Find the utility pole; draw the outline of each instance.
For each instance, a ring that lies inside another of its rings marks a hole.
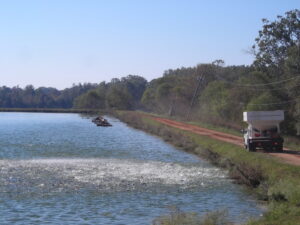
[[[174,96],[173,98],[172,96],[171,103],[168,114],[169,116],[173,116],[174,112],[174,106],[176,102],[177,98],[177,94],[176,92],[175,98],[174,100]]]
[[[197,78],[198,82],[197,86],[194,92],[193,97],[191,101],[191,103],[189,109],[187,113],[186,120],[189,120],[191,112],[195,102],[196,98],[198,94],[198,92],[202,82],[204,81],[204,77],[202,72],[201,75]]]

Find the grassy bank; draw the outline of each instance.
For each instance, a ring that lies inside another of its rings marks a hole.
[[[141,113],[131,112],[119,112],[115,115],[123,121],[136,128],[141,129],[158,136],[178,147],[184,150],[196,154],[209,160],[216,165],[228,169],[231,177],[239,183],[249,186],[256,194],[258,199],[267,201],[269,206],[268,212],[260,219],[256,221],[249,221],[248,224],[255,225],[293,225],[300,224],[300,167],[287,164],[266,154],[260,153],[252,153],[246,152],[243,148],[227,143],[215,140],[205,136],[200,136],[187,131],[183,131],[176,128],[168,127],[157,122]]]

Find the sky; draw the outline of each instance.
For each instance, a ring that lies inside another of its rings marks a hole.
[[[29,84],[39,87],[54,87],[61,89],[72,86],[72,84],[89,82],[96,83],[126,76],[130,74],[143,76],[149,81],[163,75],[164,70],[194,66],[200,63],[209,63],[217,59],[223,59],[226,65],[248,65],[252,63],[253,57],[248,51],[254,43],[262,24],[261,19],[266,18],[272,21],[279,15],[283,15],[287,11],[300,8],[300,0],[167,0],[37,0],[0,0],[0,86],[17,86],[24,87]]]

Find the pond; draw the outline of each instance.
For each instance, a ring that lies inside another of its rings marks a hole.
[[[151,224],[155,217],[168,213],[170,207],[178,207],[182,210],[202,214],[212,210],[227,209],[231,220],[241,223],[249,218],[259,216],[262,210],[254,198],[245,192],[242,187],[234,184],[228,177],[227,172],[215,167],[193,155],[183,152],[164,142],[159,138],[129,127],[115,118],[107,117],[113,127],[96,127],[90,119],[77,114],[42,113],[0,113],[0,224],[138,224]]]

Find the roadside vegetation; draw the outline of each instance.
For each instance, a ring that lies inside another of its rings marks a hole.
[[[254,192],[259,200],[264,201],[268,204],[268,210],[263,217],[257,220],[250,221],[246,224],[255,225],[293,225],[300,224],[300,171],[298,166],[290,165],[266,154],[262,153],[249,153],[239,146],[212,139],[206,136],[200,136],[187,131],[183,131],[176,128],[172,128],[161,124],[145,114],[136,112],[122,111],[118,111],[114,115],[133,127],[144,130],[160,137],[185,151],[198,155],[207,159],[214,164],[228,170],[231,178],[236,182],[247,186]],[[161,224],[169,224],[164,220],[168,221],[171,215],[161,218]],[[189,215],[188,219],[194,218],[198,222],[199,216],[182,213],[182,215]],[[178,221],[185,218],[181,218],[179,213]],[[173,219],[178,217],[172,217]]]

